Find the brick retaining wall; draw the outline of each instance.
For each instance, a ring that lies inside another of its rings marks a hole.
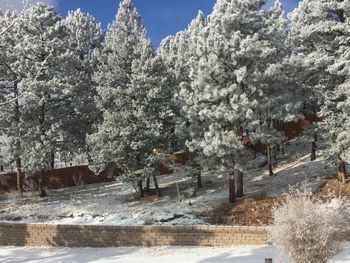
[[[22,224],[0,223],[0,246],[38,246],[69,247],[107,247],[130,246],[217,246],[244,245],[260,245],[267,244],[267,237],[266,228],[261,227],[221,226],[141,226],[129,227],[116,226],[60,225],[32,224]]]

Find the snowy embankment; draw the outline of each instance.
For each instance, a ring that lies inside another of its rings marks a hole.
[[[278,252],[274,247],[266,246],[261,247],[253,246],[229,247],[227,248],[213,247],[169,247],[147,248],[123,247],[125,248],[79,248],[75,249],[63,248],[28,248],[0,247],[0,258],[7,263],[53,263],[64,263],[68,262],[81,263],[89,262],[90,263],[116,263],[120,262],[125,263],[157,263],[166,262],[170,263],[174,262],[191,263],[262,263],[265,258],[273,258],[273,262],[277,262],[278,256]],[[331,263],[341,263],[350,262],[349,248],[333,259]],[[281,262],[288,262],[286,259]]]
[[[13,194],[0,196],[0,221],[24,222],[29,223],[76,224],[130,225],[195,225],[206,224],[203,218],[198,217],[199,213],[227,200],[227,177],[218,173],[204,173],[203,178],[203,189],[197,190],[196,197],[179,202],[175,182],[179,180],[183,188],[187,187],[184,177],[179,174],[175,174],[164,176],[159,176],[159,181],[162,191],[162,197],[149,196],[139,201],[133,201],[131,193],[131,186],[119,182],[82,186],[50,191],[48,198],[39,198],[35,196],[27,196],[22,199]],[[306,179],[316,188],[323,184],[327,178],[335,174],[335,168],[327,161],[322,158],[310,163],[307,151],[307,147],[296,140],[286,146],[286,155],[279,157],[280,166],[276,168],[276,176],[269,177],[265,167],[250,170],[245,173],[245,196],[254,195],[279,196],[287,191],[290,185],[298,184]],[[301,148],[303,154],[299,154]]]

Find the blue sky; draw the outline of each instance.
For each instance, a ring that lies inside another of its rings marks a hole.
[[[177,32],[186,28],[190,21],[197,15],[198,10],[202,10],[206,15],[210,14],[216,0],[132,0],[142,16],[149,34],[154,46],[158,46],[160,41],[168,35],[173,35]],[[96,18],[101,23],[104,28],[114,19],[120,0],[28,0],[31,5],[37,2],[43,2],[55,6],[57,11],[62,15],[66,15],[69,10],[75,10],[80,7],[84,12],[88,12]],[[5,10],[22,10],[23,6],[23,0],[0,0],[0,9]],[[287,13],[293,10],[301,0],[281,0]],[[274,0],[269,0],[268,6],[273,5]]]
[[[143,18],[149,34],[154,46],[158,46],[160,41],[166,36],[175,34],[177,32],[187,27],[189,23],[196,15],[198,10],[202,10],[206,15],[210,14],[216,0],[134,0],[135,5],[139,11]],[[57,11],[65,16],[68,10],[74,10],[80,7],[83,11],[91,14],[101,23],[104,28],[114,19],[119,2],[119,0],[59,0],[56,4]],[[282,0],[285,10],[289,12],[298,6],[299,0]],[[270,4],[274,1],[270,0]]]
[[[134,4],[143,18],[145,24],[150,38],[155,46],[158,46],[159,42],[166,36],[175,34],[177,32],[187,27],[188,23],[195,17],[199,10],[201,10],[206,14],[210,13],[216,0],[133,0]],[[104,27],[114,19],[119,2],[119,0],[60,0],[57,5],[57,9],[61,14],[66,14],[67,10],[77,9],[79,6],[84,12],[88,12],[93,15],[97,20],[101,22],[103,27]]]

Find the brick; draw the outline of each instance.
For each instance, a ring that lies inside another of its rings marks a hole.
[[[55,246],[82,247],[81,246],[101,247],[112,246],[124,246],[128,245],[141,246],[176,245],[202,245],[206,246],[244,244],[267,244],[267,239],[266,228],[254,226],[166,226],[159,227],[155,226],[86,226],[35,224],[20,224],[0,223],[0,245]]]

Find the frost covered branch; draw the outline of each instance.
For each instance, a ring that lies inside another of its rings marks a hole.
[[[341,251],[345,243],[341,238],[342,234],[349,230],[349,202],[338,198],[332,198],[323,200],[316,196],[307,188],[303,188],[302,191],[291,191],[282,202],[273,212],[274,222],[272,226],[268,228],[270,240],[282,251],[283,255],[290,257],[294,263],[327,263],[330,259]]]

